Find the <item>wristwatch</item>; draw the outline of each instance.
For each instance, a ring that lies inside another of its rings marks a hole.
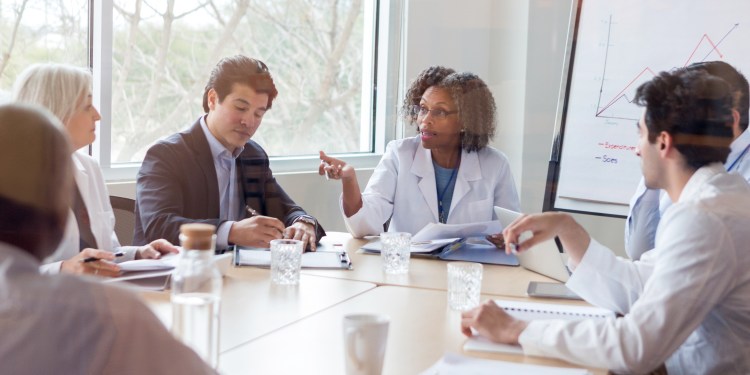
[[[317,232],[317,223],[316,219],[309,215],[300,215],[295,219],[293,223],[300,222],[302,222],[313,226],[315,232]]]

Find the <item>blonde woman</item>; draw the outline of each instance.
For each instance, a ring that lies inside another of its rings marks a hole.
[[[177,252],[176,248],[162,238],[142,247],[121,246],[114,231],[115,218],[100,168],[94,159],[83,153],[73,151],[72,157],[76,187],[64,237],[56,251],[43,261],[42,271],[49,273],[64,272],[78,274],[92,274],[108,277],[119,275],[120,269],[116,262],[142,258],[156,258],[165,253]],[[29,67],[18,76],[14,85],[13,94],[14,101],[35,104],[47,108],[62,122],[74,150],[80,149],[93,143],[96,136],[96,123],[101,117],[92,102],[92,75],[86,70],[73,66],[58,64],[37,64]],[[87,258],[100,259],[95,261],[83,261]]]

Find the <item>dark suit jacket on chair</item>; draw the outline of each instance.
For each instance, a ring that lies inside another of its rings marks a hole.
[[[137,177],[136,206],[136,220],[134,238],[134,245],[143,245],[161,237],[178,245],[179,228],[181,224],[197,222],[212,224],[218,227],[224,221],[219,219],[220,209],[217,177],[209,145],[198,120],[188,130],[172,135],[157,143],[148,150]],[[298,217],[307,213],[296,205],[275,180],[270,169],[268,156],[258,144],[250,139],[237,160],[237,174],[240,179],[245,203],[263,215],[278,218],[288,227]],[[318,241],[326,234],[319,224],[316,233]]]

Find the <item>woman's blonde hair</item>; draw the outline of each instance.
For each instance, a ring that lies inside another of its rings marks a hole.
[[[35,64],[27,68],[17,77],[13,87],[13,100],[17,102],[37,104],[43,106],[56,116],[64,125],[76,110],[82,98],[91,94],[92,76],[90,72],[83,68],[62,64],[47,63],[43,64]]]

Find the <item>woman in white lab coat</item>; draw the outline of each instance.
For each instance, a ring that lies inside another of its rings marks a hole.
[[[115,262],[143,258],[158,258],[162,253],[177,252],[176,248],[164,240],[157,240],[146,246],[121,246],[114,231],[115,218],[100,168],[94,159],[80,152],[73,152],[72,158],[78,195],[69,214],[64,237],[55,253],[43,262],[42,271],[49,273],[62,272],[80,274],[95,274],[101,276],[116,276],[120,271]],[[87,70],[60,64],[37,64],[29,67],[18,76],[14,85],[13,96],[15,101],[39,105],[49,110],[61,121],[67,132],[74,151],[91,144],[95,139],[96,122],[100,119],[99,113],[92,103],[92,76]],[[97,258],[101,260],[84,262],[85,258]],[[123,253],[116,260],[114,252]]]
[[[449,68],[434,66],[423,71],[409,87],[401,109],[406,121],[417,126],[418,136],[390,142],[363,193],[361,193],[354,169],[342,160],[330,157],[321,151],[319,173],[333,179],[341,179],[343,187],[341,209],[348,229],[354,237],[378,234],[384,230],[384,225],[390,218],[389,231],[416,233],[430,222],[438,222],[452,224],[495,220],[493,206],[499,206],[516,211],[520,210],[518,195],[506,155],[487,145],[496,131],[496,107],[491,91],[479,77],[471,73],[458,73]]]

